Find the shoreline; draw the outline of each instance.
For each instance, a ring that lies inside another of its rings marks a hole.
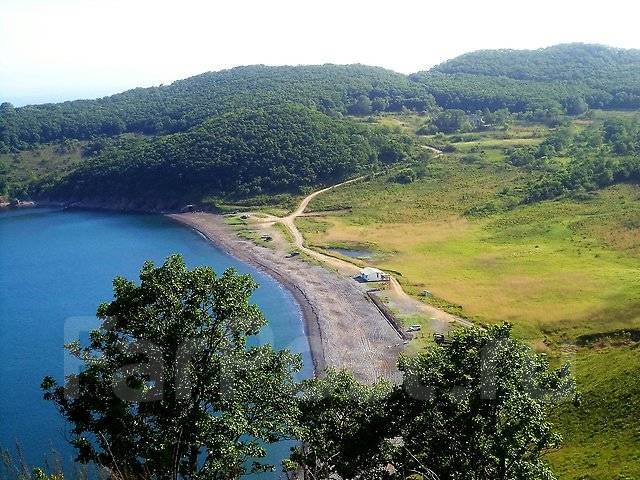
[[[203,231],[196,222],[191,222],[180,213],[170,213],[163,216],[179,224],[195,231],[215,247],[237,259],[265,273],[282,286],[293,296],[301,310],[303,328],[309,347],[315,376],[320,375],[327,367],[321,340],[322,334],[320,326],[320,319],[311,302],[302,289],[288,279],[267,263],[261,262],[253,256],[244,254],[242,250],[233,246],[232,242],[223,240],[226,235],[232,235],[234,232],[227,232],[215,237],[209,232]]]
[[[269,265],[250,255],[243,254],[241,250],[234,247],[233,243],[223,241],[227,234],[232,236],[233,232],[219,232],[219,235],[213,235],[187,219],[180,213],[159,212],[146,210],[142,211],[109,208],[104,204],[95,204],[60,202],[48,202],[25,201],[14,203],[5,202],[0,204],[0,212],[5,211],[42,208],[51,208],[87,210],[114,211],[126,213],[137,213],[160,214],[176,223],[193,230],[198,233],[207,241],[224,252],[241,261],[265,273],[289,292],[294,298],[300,308],[302,315],[303,330],[308,343],[313,366],[314,375],[319,375],[327,368],[321,341],[321,332],[318,315],[309,299],[299,287]]]
[[[350,370],[359,381],[371,383],[381,378],[398,380],[397,359],[403,347],[403,341],[375,305],[350,277],[346,277],[320,266],[310,264],[300,259],[287,257],[280,251],[262,247],[241,238],[225,223],[222,215],[201,212],[164,214],[170,219],[197,232],[218,248],[237,259],[258,269],[271,277],[291,293],[300,307],[303,318],[303,327],[309,346],[315,375],[321,375],[326,368],[342,368]]]
[[[315,265],[301,259],[289,257],[287,251],[263,247],[240,237],[224,222],[224,216],[203,211],[186,213],[148,209],[132,209],[120,204],[95,204],[40,201],[33,204],[28,208],[53,207],[64,209],[94,210],[135,213],[159,214],[197,232],[213,245],[239,260],[252,266],[270,276],[293,296],[302,311],[304,333],[307,341],[315,375],[321,375],[327,368],[344,369],[351,372],[358,381],[371,384],[381,379],[397,382],[402,379],[396,362],[404,347],[403,340],[360,285],[356,283],[350,275],[341,274],[323,266]]]

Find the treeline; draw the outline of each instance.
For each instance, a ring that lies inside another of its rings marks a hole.
[[[268,193],[298,192],[307,187],[331,183],[363,171],[370,171],[382,165],[399,162],[409,154],[412,144],[409,138],[380,127],[373,127],[347,119],[334,118],[309,107],[294,104],[285,106],[236,110],[216,116],[187,132],[150,138],[123,138],[90,144],[84,149],[90,156],[77,168],[63,179],[48,179],[38,184],[34,191],[35,196],[57,199],[113,202],[123,200],[171,205],[170,202],[191,201],[197,202],[207,196],[248,197]]]
[[[524,201],[528,203],[555,198],[570,194],[578,195],[621,182],[630,181],[640,182],[640,121],[617,119],[605,121],[602,127],[586,129],[574,135],[566,128],[558,129],[538,146],[515,147],[507,152],[507,159],[511,164],[528,169],[537,177],[526,186]]]
[[[506,108],[513,112],[522,112],[558,108],[570,114],[582,113],[587,108],[640,108],[640,50],[628,50],[611,48],[598,45],[566,44],[537,50],[492,50],[469,53],[443,63],[431,70],[413,75],[412,79],[425,85],[434,96],[439,105],[446,108],[459,108],[469,111],[487,108],[494,110]]]
[[[465,74],[448,74],[437,72],[426,72],[412,75],[414,80],[423,84],[434,97],[439,106],[449,109],[461,109],[467,111],[481,110],[486,108],[492,111],[503,109],[516,113],[556,110],[561,113],[576,114],[583,113],[588,107],[597,108],[622,107],[624,105],[614,105],[607,95],[588,86],[555,82],[540,82],[483,75]],[[639,102],[626,104],[629,108],[640,106]]]
[[[9,173],[9,169],[5,162],[0,158],[0,197],[6,196],[9,192],[10,186]]]
[[[512,116],[508,109],[500,109],[492,111],[486,108],[484,110],[471,113],[458,109],[449,109],[440,111],[431,115],[426,123],[416,131],[417,135],[428,135],[440,133],[446,134],[457,133],[461,133],[499,128],[506,129],[512,120]]]
[[[329,65],[289,67],[273,67],[257,65],[207,73],[175,82],[170,85],[148,88],[139,88],[96,100],[84,100],[16,108],[7,103],[0,105],[0,153],[15,149],[24,149],[37,144],[68,139],[88,139],[98,136],[112,136],[127,132],[149,134],[164,134],[184,131],[215,115],[240,108],[256,108],[293,102],[316,108],[326,113],[363,115],[383,111],[399,111],[404,108],[422,112],[434,107],[434,100],[422,85],[412,82],[404,75],[380,68],[360,65]]]
[[[65,348],[85,366],[61,385],[49,376],[42,383],[45,399],[52,401],[71,425],[70,440],[80,462],[100,465],[114,480],[237,479],[248,473],[285,470],[289,479],[398,480],[417,479],[522,480],[555,479],[543,455],[561,442],[547,416],[554,404],[577,399],[574,381],[567,365],[551,370],[548,360],[512,337],[509,325],[458,330],[443,344],[433,344],[415,357],[399,359],[404,381],[399,386],[383,381],[370,385],[360,384],[350,373],[329,370],[316,379],[297,381],[301,357],[268,345],[250,346],[246,341],[268,322],[249,298],[257,285],[251,277],[229,270],[218,276],[207,266],[188,270],[180,256],[173,256],[157,268],[149,261],[142,269],[139,284],[119,277],[114,282],[115,299],[100,306],[97,314],[104,324],[91,334],[90,344],[71,343]],[[265,446],[286,439],[295,446],[281,466],[268,463]]]
[[[434,71],[450,74],[461,73],[507,77],[521,80],[583,82],[590,84],[594,84],[603,79],[615,77],[624,78],[624,72],[637,72],[640,67],[640,49],[622,49],[592,44],[572,43],[574,44],[562,44],[535,50],[523,50],[505,49],[477,51],[461,55],[434,67]]]
[[[571,44],[533,51],[499,50],[470,53],[444,63],[428,71],[407,76],[380,68],[361,65],[327,65],[290,67],[249,66],[202,74],[164,86],[137,89],[96,100],[84,100],[16,108],[7,103],[0,104],[0,153],[66,139],[88,139],[98,136],[112,136],[124,133],[165,134],[185,131],[218,114],[240,108],[255,108],[295,102],[332,114],[366,115],[378,112],[393,112],[405,109],[421,112],[439,108],[473,111],[506,109],[510,111],[540,116],[545,112],[579,114],[590,108],[640,108],[640,53],[636,50],[623,50],[591,45]]]

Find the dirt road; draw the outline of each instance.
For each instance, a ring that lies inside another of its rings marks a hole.
[[[397,358],[403,347],[402,340],[377,308],[351,276],[339,275],[328,269],[288,255],[290,248],[267,248],[240,238],[230,226],[225,224],[223,216],[198,212],[168,215],[172,218],[197,230],[214,243],[237,258],[256,267],[273,277],[293,294],[301,308],[305,322],[305,331],[308,342],[303,339],[298,339],[292,348],[299,350],[305,343],[309,345],[316,373],[321,374],[327,366],[348,369],[361,381],[369,383],[381,378],[399,381],[400,376],[397,366]]]
[[[292,234],[294,246],[306,254],[326,264],[331,266],[341,272],[350,275],[357,275],[361,269],[355,265],[324,254],[306,247],[304,244],[304,238],[295,224],[295,220],[299,217],[303,215],[310,202],[319,195],[333,189],[362,180],[363,176],[313,192],[302,200],[296,210],[286,217],[271,217],[271,221],[282,223]]]
[[[304,198],[294,212],[285,217],[270,217],[269,221],[282,223],[290,232],[294,240],[294,245],[306,254],[334,268],[344,274],[353,276],[358,274],[361,268],[347,261],[316,251],[305,246],[303,236],[295,224],[295,220],[303,215],[310,202],[319,195],[328,191],[360,180],[365,177],[359,177],[315,192]],[[405,313],[420,313],[428,316],[432,319],[431,328],[438,333],[444,333],[449,330],[452,323],[464,326],[474,326],[471,322],[424,303],[412,297],[405,292],[397,280],[391,276],[387,293],[391,301]],[[424,146],[436,152],[443,153],[432,147]]]
[[[437,156],[439,156],[443,154],[443,151],[429,145],[422,145],[423,148],[428,150],[435,154]]]

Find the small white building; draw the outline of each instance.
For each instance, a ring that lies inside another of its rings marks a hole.
[[[366,267],[361,270],[359,277],[366,282],[387,281],[390,279],[389,275],[380,270],[376,268],[370,267]]]

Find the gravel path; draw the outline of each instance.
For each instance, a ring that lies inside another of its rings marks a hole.
[[[390,276],[389,289],[385,292],[387,296],[393,303],[397,307],[405,313],[417,313],[428,316],[431,320],[430,329],[438,333],[447,333],[455,324],[468,327],[473,326],[471,322],[414,299],[403,290],[397,279]],[[359,177],[354,179],[317,191],[304,198],[296,210],[288,216],[282,218],[270,216],[266,221],[283,223],[292,234],[295,246],[300,250],[327,265],[346,275],[354,276],[359,273],[360,267],[341,259],[307,248],[304,244],[303,236],[295,224],[295,220],[303,215],[309,203],[317,196],[329,190],[358,181],[365,177]],[[424,147],[438,154],[443,154],[440,150],[425,145]]]
[[[219,215],[198,212],[168,215],[173,219],[198,230],[215,244],[237,258],[253,265],[270,275],[282,284],[295,296],[303,311],[306,330],[316,373],[321,374],[326,367],[347,368],[361,381],[369,383],[381,378],[397,380],[400,375],[396,366],[397,357],[403,347],[401,339],[377,308],[367,297],[363,289],[351,277],[316,266],[297,258],[289,258],[284,251],[265,248],[238,237]]]

